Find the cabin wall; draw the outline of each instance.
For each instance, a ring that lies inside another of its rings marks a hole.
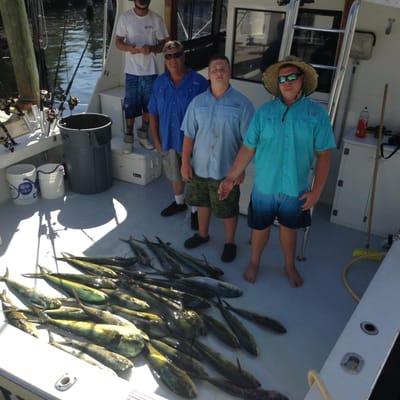
[[[358,30],[373,31],[376,36],[376,43],[370,60],[361,60],[355,74],[348,115],[346,121],[346,127],[351,128],[355,126],[361,110],[364,106],[368,106],[370,117],[370,126],[379,125],[385,83],[388,83],[388,95],[385,113],[385,125],[394,131],[400,132],[400,115],[399,111],[400,99],[400,79],[398,73],[400,66],[400,8],[386,7],[364,3],[361,7],[357,26]],[[389,18],[396,18],[389,35],[385,34]]]

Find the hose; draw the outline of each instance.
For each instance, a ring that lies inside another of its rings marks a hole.
[[[314,385],[315,384],[319,390],[324,400],[333,400],[333,398],[328,391],[326,387],[319,374],[314,370],[309,370],[307,375],[308,383],[310,387]]]
[[[368,253],[368,250],[365,254],[357,256],[358,257],[353,258],[350,262],[346,264],[342,271],[342,280],[343,284],[353,299],[357,302],[359,302],[361,298],[357,295],[348,282],[347,277],[350,268],[360,261],[365,260],[377,261],[381,261],[386,254],[386,252],[372,252]]]

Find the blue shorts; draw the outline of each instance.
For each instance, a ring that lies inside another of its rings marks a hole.
[[[272,225],[276,218],[280,224],[288,228],[294,229],[308,227],[311,223],[310,210],[304,211],[300,208],[303,203],[304,205],[305,200],[301,200],[297,197],[290,196],[283,194],[265,194],[260,192],[254,187],[251,196],[251,200],[248,209],[248,226],[253,229],[262,230]]]
[[[126,74],[125,83],[125,89],[124,110],[126,118],[134,118],[142,115],[143,111],[144,112],[148,113],[147,106],[149,102],[153,84],[157,77],[157,73],[156,75],[141,76]]]

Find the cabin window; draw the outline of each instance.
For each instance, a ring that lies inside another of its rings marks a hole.
[[[263,70],[278,60],[286,13],[269,11],[243,9],[237,8],[235,12],[235,21],[234,44],[232,59],[232,78],[257,82],[261,82],[261,75]],[[333,66],[336,60],[339,35],[337,33],[296,30],[294,34],[291,54],[295,55],[312,64]],[[336,29],[340,27],[341,12],[323,10],[299,9],[297,25],[329,29]],[[320,77],[317,91],[329,93],[334,72],[328,69],[316,68]]]
[[[201,69],[207,66],[211,56],[218,53],[223,55],[225,47],[227,8],[228,0],[174,0],[171,24],[171,36],[182,42],[185,48],[185,59],[187,64],[195,69]]]
[[[177,39],[182,42],[211,35],[212,31],[213,14],[214,6],[214,0],[204,0],[200,1],[190,0],[177,0]]]
[[[314,65],[334,66],[336,62],[339,34],[330,32],[322,32],[302,30],[296,30],[294,34],[293,42],[291,50],[291,54],[295,55]],[[298,16],[297,25],[326,29],[340,29],[341,12],[337,11],[313,10],[301,9]],[[319,82],[317,91],[322,92],[329,93],[334,75],[334,70],[316,67],[319,77]]]
[[[235,23],[234,46],[232,58],[232,77],[239,79],[243,79],[251,81],[260,82],[262,70],[278,60],[284,24],[285,14],[286,13],[244,9],[236,9],[235,18]]]

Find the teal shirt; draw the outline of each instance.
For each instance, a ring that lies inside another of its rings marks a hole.
[[[295,103],[288,107],[278,98],[266,103],[255,113],[245,137],[244,145],[256,150],[254,160],[256,174],[254,184],[260,192],[267,194],[276,194],[280,193],[292,196],[298,196],[309,188],[309,175],[316,152],[321,152],[336,147],[332,127],[327,113],[322,106],[306,97],[302,97]]]

